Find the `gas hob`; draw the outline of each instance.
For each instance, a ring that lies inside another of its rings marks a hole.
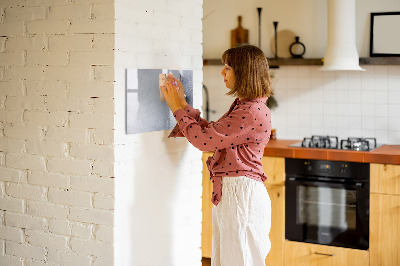
[[[314,135],[310,137],[305,137],[302,141],[288,146],[295,147],[310,148],[333,149],[343,150],[366,151],[370,151],[377,148],[377,147],[382,146],[377,144],[376,138],[352,137],[345,139],[338,140],[340,139],[336,136],[324,136]]]

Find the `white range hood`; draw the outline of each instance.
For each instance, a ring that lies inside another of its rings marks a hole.
[[[354,70],[361,71],[366,71],[359,66],[359,57],[356,46],[356,21],[355,17],[356,11],[355,6],[356,8],[355,0],[328,0],[328,41],[323,64],[320,70],[327,71]]]

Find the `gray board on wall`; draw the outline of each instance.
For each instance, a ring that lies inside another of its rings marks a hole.
[[[127,134],[133,134],[172,129],[176,125],[176,121],[166,103],[161,101],[160,97],[159,80],[159,74],[173,74],[178,80],[179,78],[185,88],[186,102],[193,106],[193,70],[179,70],[157,69],[148,69],[128,68],[126,71],[126,130]]]

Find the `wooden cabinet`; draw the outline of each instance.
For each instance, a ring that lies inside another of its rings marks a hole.
[[[371,173],[370,177],[371,181],[370,212],[370,266],[387,265],[400,265],[400,179],[400,165],[376,164],[371,164]]]
[[[285,248],[284,265],[287,266],[335,266],[364,266],[369,265],[369,255],[368,251],[337,247],[320,245],[305,243],[290,241],[286,240],[284,244]]]
[[[212,191],[212,183],[210,180],[210,175],[207,167],[206,162],[209,156],[212,156],[213,153],[209,152],[204,152],[202,157],[203,165],[203,179],[202,184],[203,188],[202,197],[202,233],[201,237],[202,249],[202,257],[211,258],[212,252],[212,207],[213,205],[211,201]]]
[[[378,193],[396,195],[400,195],[400,165],[380,164],[374,164],[370,163],[370,189],[371,193]]]
[[[271,202],[271,230],[269,235],[271,243],[271,249],[266,258],[266,265],[268,266],[283,265],[284,235],[285,233],[285,224],[284,220],[285,216],[285,186],[284,188],[285,180],[285,159],[281,157],[268,157],[264,156],[262,160],[264,170],[268,178],[265,183]]]
[[[264,156],[262,159],[263,168],[268,178],[265,182],[265,184],[272,185],[279,185],[284,186],[285,184],[285,158],[281,157],[276,157]]]
[[[269,236],[271,243],[271,249],[268,254],[266,258],[266,266],[270,266],[283,265],[284,236],[285,232],[284,213],[284,206],[285,190],[283,186],[270,185],[266,184],[267,191],[271,200],[271,228]]]
[[[261,160],[268,178],[265,184],[271,199],[272,209],[272,216],[270,238],[272,246],[266,260],[266,265],[282,265],[287,266],[296,265],[333,265],[371,266],[392,265],[400,265],[400,165],[376,164],[371,164],[370,175],[371,180],[370,215],[370,247],[368,251],[304,243],[285,240],[285,159],[281,157],[272,157],[266,156]],[[203,188],[202,209],[203,213],[202,224],[202,257],[211,258],[212,248],[212,205],[211,201],[212,187],[208,170],[205,163],[207,158],[213,154],[207,151],[203,156]]]

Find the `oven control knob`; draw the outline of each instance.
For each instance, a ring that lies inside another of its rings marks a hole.
[[[342,164],[340,171],[341,174],[344,174],[345,173],[347,168],[347,164]]]
[[[311,162],[305,162],[305,166],[307,171],[311,171],[312,169]]]

